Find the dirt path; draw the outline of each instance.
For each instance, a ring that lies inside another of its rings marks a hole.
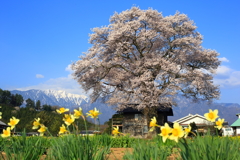
[[[128,152],[132,152],[134,150],[131,148],[111,148],[110,150],[112,151],[106,156],[106,160],[123,160],[123,158],[124,154]],[[177,156],[178,155],[173,155],[169,156],[167,160],[175,160]],[[7,159],[4,152],[1,153],[3,157],[0,157],[0,159]],[[40,160],[45,160],[46,155],[43,155]]]
[[[131,148],[111,148],[111,153],[106,156],[107,160],[123,160],[123,157],[126,152],[131,152],[134,150]],[[177,156],[176,154],[173,154],[166,159],[168,160],[175,160]]]
[[[111,149],[111,153],[106,156],[107,160],[122,160],[124,155],[127,151],[131,152],[134,150],[131,148],[111,148],[110,151]]]

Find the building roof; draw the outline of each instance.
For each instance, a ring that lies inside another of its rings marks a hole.
[[[2,125],[7,126],[7,124],[3,123],[5,122],[0,121],[0,125]]]
[[[188,123],[193,122],[193,119],[195,123],[199,125],[206,125],[206,123],[210,123],[209,124],[211,123],[203,116],[196,114],[194,115],[190,114],[184,117],[174,121],[174,123],[179,123],[181,125],[188,125]]]
[[[172,107],[159,107],[157,110],[158,113],[164,113],[168,116],[173,116],[173,112]],[[117,111],[117,113],[142,113],[142,110],[140,110],[130,107],[128,107],[120,111]]]
[[[193,115],[192,114],[188,114],[188,115],[179,119],[174,121],[174,122],[178,122],[178,123],[186,121],[195,117],[198,117],[205,120],[207,119],[203,116],[197,114]]]
[[[236,120],[231,126],[232,127],[236,127],[240,126],[240,118]]]

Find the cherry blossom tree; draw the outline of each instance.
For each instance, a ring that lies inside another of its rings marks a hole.
[[[155,9],[142,10],[136,6],[120,13],[115,13],[110,19],[110,25],[98,28],[93,28],[93,32],[90,36],[90,42],[92,46],[77,62],[73,63],[72,67],[74,71],[73,76],[83,88],[86,92],[91,91],[91,100],[94,101],[99,98],[108,97],[106,101],[109,105],[117,105],[117,109],[122,109],[130,104],[135,104],[137,109],[151,108],[160,104],[169,106],[176,105],[174,101],[174,96],[180,95],[197,100],[201,99],[209,101],[216,99],[220,96],[219,88],[213,84],[213,75],[220,63],[217,57],[219,54],[213,50],[203,48],[202,43],[203,37],[198,31],[197,33],[195,24],[184,14],[177,13],[173,15],[165,17]]]

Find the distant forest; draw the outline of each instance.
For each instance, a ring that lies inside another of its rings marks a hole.
[[[19,107],[23,104],[24,100],[22,96],[18,94],[11,94],[11,92],[7,90],[4,90],[0,89],[0,112],[2,112],[2,117],[1,121],[7,124],[12,116],[13,116],[20,120],[19,124],[16,127],[16,132],[22,132],[25,128],[26,132],[35,132],[37,131],[32,129],[32,124],[35,118],[41,118],[40,122],[46,126],[49,130],[52,135],[56,135],[59,131],[60,126],[64,123],[62,119],[63,119],[63,115],[57,114],[56,109],[60,108],[60,106],[42,105],[39,99],[37,102],[35,102],[29,98],[25,101],[26,105],[26,107]],[[75,120],[75,124],[78,126],[79,130],[85,130],[84,121],[80,118]],[[94,125],[90,122],[87,122],[88,129],[89,128]],[[69,129],[71,130],[71,125]]]

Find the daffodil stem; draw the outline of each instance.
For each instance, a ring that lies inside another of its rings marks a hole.
[[[101,119],[97,118],[99,123],[98,124],[98,132],[100,129],[100,120]]]
[[[53,137],[49,130],[47,129],[48,134],[52,137]]]
[[[77,126],[74,122],[73,125],[74,126],[73,129],[75,128],[76,129],[75,132],[76,136],[78,133],[78,124]]]
[[[94,118],[94,122],[95,126],[94,130],[96,130],[96,118]]]
[[[86,134],[88,134],[88,131],[86,121],[84,116],[83,118],[85,126]]]
[[[69,126],[67,124],[67,129],[70,134],[72,132],[69,130]]]
[[[186,138],[183,138],[186,144],[187,146],[188,144]]]

